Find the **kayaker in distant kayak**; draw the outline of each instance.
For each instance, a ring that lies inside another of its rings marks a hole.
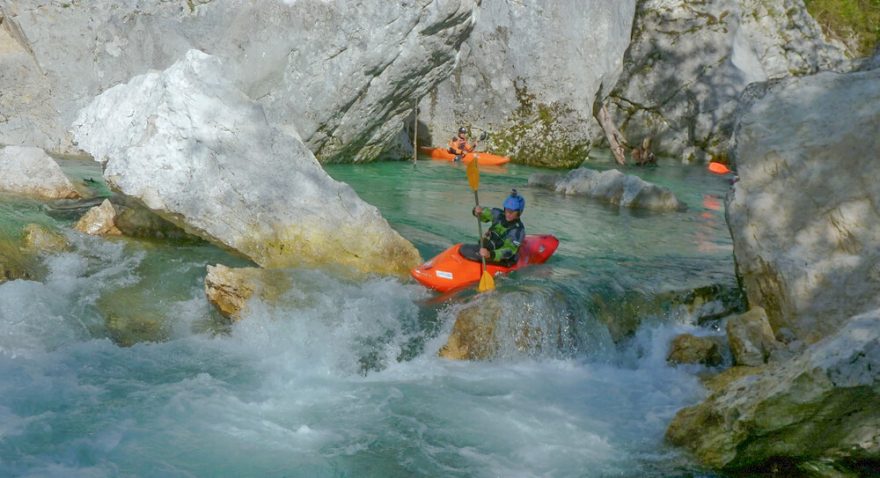
[[[520,218],[525,206],[525,200],[514,188],[503,204],[503,209],[495,208],[488,209],[481,206],[475,206],[472,212],[481,222],[492,222],[480,244],[471,244],[461,245],[460,254],[469,260],[480,261],[482,256],[488,262],[505,266],[509,266],[516,263],[518,251],[525,236],[525,228]]]
[[[459,162],[465,154],[475,151],[477,143],[475,140],[473,144],[470,144],[467,138],[467,130],[464,126],[458,129],[458,134],[450,140],[448,151],[455,155],[454,161]]]

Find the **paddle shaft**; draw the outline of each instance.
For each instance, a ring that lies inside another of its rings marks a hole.
[[[478,229],[478,245],[481,250],[483,246],[483,240],[482,225],[481,218],[477,215]],[[482,271],[485,272],[486,270],[486,260],[484,256],[480,254],[482,266]],[[474,193],[476,206],[479,207],[478,191],[475,188]]]

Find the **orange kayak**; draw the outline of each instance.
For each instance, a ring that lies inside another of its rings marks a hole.
[[[482,264],[465,258],[458,252],[462,244],[458,243],[425,263],[413,269],[410,274],[423,285],[440,292],[446,292],[479,282],[482,274]],[[500,274],[504,274],[532,264],[540,264],[546,262],[556,250],[560,242],[554,235],[526,235],[524,240],[519,250],[517,263],[509,267],[491,264],[487,264],[487,271],[494,276]]]
[[[489,153],[483,152],[477,152],[475,153],[468,153],[462,157],[462,163],[470,163],[473,159],[475,155],[479,157],[478,164],[483,165],[501,165],[509,162],[510,158]],[[437,160],[454,161],[455,155],[443,148],[421,147],[420,149],[422,153],[428,156],[432,159]]]
[[[708,166],[708,170],[713,173],[723,175],[731,172],[731,170],[725,165],[721,163],[717,162],[710,162]]]

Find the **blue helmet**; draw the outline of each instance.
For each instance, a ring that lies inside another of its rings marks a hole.
[[[525,199],[517,193],[516,189],[513,189],[510,195],[505,200],[503,204],[503,208],[518,211],[521,213],[524,209],[525,203]]]

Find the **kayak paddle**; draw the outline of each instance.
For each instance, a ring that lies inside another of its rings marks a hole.
[[[468,165],[466,171],[469,184],[474,193],[476,206],[479,206],[478,191],[479,181],[478,156],[476,153],[473,160]],[[478,292],[482,292],[495,289],[494,279],[487,271],[485,258],[481,254],[482,273],[478,288]],[[479,217],[477,217],[479,235],[478,238],[478,243],[482,248],[482,237],[483,237],[481,221]]]

